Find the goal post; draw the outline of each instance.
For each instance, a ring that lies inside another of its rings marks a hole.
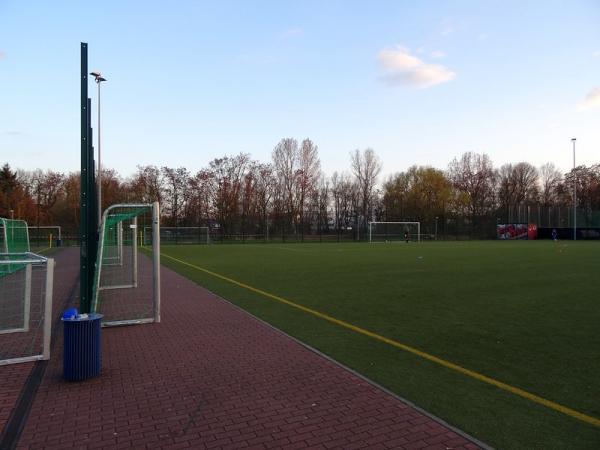
[[[102,220],[93,289],[91,311],[103,314],[103,326],[156,322],[160,322],[160,239],[159,206],[157,202],[151,204],[115,204],[105,210]],[[144,230],[148,225],[152,231],[152,242],[150,246],[139,248],[140,230]]]
[[[47,244],[51,248],[55,246],[54,241],[62,241],[62,227],[57,225],[45,225],[43,226],[28,226],[28,232],[30,240],[40,246],[40,243]]]
[[[160,227],[160,238],[163,245],[174,244],[210,244],[210,229],[206,226],[187,226],[183,227]],[[144,227],[143,231],[143,235],[140,240],[146,245],[151,245],[153,234],[151,227]]]
[[[50,343],[51,333],[54,260],[28,252],[20,253],[0,253],[0,366],[4,365],[31,361],[46,360],[50,358]]]
[[[27,222],[23,220],[14,219],[0,218],[0,253],[26,253],[30,252],[29,232]]]
[[[388,242],[403,241],[407,239],[410,241],[421,242],[421,237],[420,222],[393,222],[375,221],[373,222],[369,222],[369,242]]]

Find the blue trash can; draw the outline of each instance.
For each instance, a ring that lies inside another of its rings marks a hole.
[[[65,379],[71,381],[79,381],[94,377],[99,375],[101,370],[101,323],[102,315],[93,313],[83,317],[76,315],[65,313],[65,316],[61,319],[64,325],[64,350],[63,371]]]

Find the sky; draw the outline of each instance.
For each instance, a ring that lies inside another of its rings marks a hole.
[[[382,179],[416,164],[446,169],[450,161],[468,151],[488,153],[495,166],[526,161],[538,166],[550,161],[564,172],[573,167],[572,138],[576,137],[577,165],[600,163],[600,0],[560,1],[307,1],[112,1],[97,2],[0,0],[0,163],[27,170],[39,168],[68,172],[80,169],[79,98],[80,41],[89,44],[89,70],[99,70],[109,80],[102,84],[102,164],[128,177],[139,165],[186,167],[194,173],[215,158],[244,152],[263,162],[270,161],[272,149],[283,137],[311,138],[317,145],[325,174],[350,170],[350,151],[372,147],[383,163]],[[96,121],[96,86],[91,80],[89,86]]]

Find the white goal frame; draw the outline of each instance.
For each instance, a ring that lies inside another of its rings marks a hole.
[[[32,231],[33,232],[37,230],[37,229],[44,230],[56,230],[58,234],[53,234],[51,233],[53,238],[60,239],[58,240],[62,239],[62,227],[57,225],[56,226],[50,225],[46,225],[48,226],[28,226],[28,233],[31,238]]]
[[[11,259],[0,261],[0,264],[19,265],[23,265],[26,274],[24,292],[25,290],[23,326],[19,328],[7,329],[0,331],[0,334],[20,333],[21,332],[26,333],[30,331],[29,325],[31,309],[32,265],[45,266],[44,293],[43,299],[38,299],[43,305],[43,333],[41,353],[32,355],[6,359],[0,359],[0,366],[33,361],[46,360],[50,360],[50,349],[52,317],[52,304],[54,273],[54,260],[29,252],[24,253],[0,254],[0,256],[9,256]]]
[[[384,221],[374,221],[369,223],[369,242],[371,243],[373,242],[372,237],[373,225],[383,224],[386,225],[417,225],[417,242],[421,242],[420,222],[400,222],[392,221],[394,222]]]
[[[137,217],[133,217],[133,224],[131,227],[133,233],[132,242],[132,262],[133,264],[132,283],[128,284],[105,286],[101,286],[101,282],[103,254],[103,242],[106,220],[114,209],[121,208],[149,208],[152,214],[152,218],[153,276],[153,317],[140,319],[123,320],[113,321],[103,321],[102,326],[113,326],[146,323],[160,323],[160,305],[161,301],[160,290],[160,210],[158,201],[150,204],[118,204],[112,205],[104,211],[99,242],[96,267],[94,295],[92,299],[92,311],[97,312],[100,291],[104,291],[102,290],[137,288],[138,266],[137,260],[138,256],[138,236]],[[121,262],[122,255],[123,235],[121,222],[120,221],[117,236],[117,244],[119,247],[119,262]],[[108,264],[104,263],[104,265],[114,265]]]
[[[169,231],[186,230],[196,230],[199,232],[192,237],[197,238],[202,237],[202,239],[197,239],[197,242],[187,242],[194,245],[194,243],[201,244],[210,244],[210,228],[207,226],[185,226],[183,227],[163,226],[159,229],[162,234],[164,239],[164,233]],[[150,227],[144,227],[143,240],[145,245],[147,241],[148,232],[153,229]],[[189,236],[185,236],[180,238],[183,240],[189,239]],[[172,244],[173,243],[170,239],[165,245]]]

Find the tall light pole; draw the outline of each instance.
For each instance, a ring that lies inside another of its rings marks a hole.
[[[98,87],[98,97],[97,101],[98,107],[97,117],[98,125],[97,139],[98,143],[98,158],[97,179],[98,199],[97,203],[98,213],[98,227],[102,226],[101,225],[102,217],[102,208],[101,204],[102,198],[101,190],[102,192],[101,181],[101,91],[100,86],[102,82],[107,81],[104,77],[102,77],[100,71],[96,71],[89,73],[94,77]]]
[[[575,169],[576,167],[575,148],[576,138],[572,138],[571,140],[573,144],[573,216],[574,221],[573,224],[573,239],[576,240],[577,216],[577,203],[576,190],[577,178]]]

